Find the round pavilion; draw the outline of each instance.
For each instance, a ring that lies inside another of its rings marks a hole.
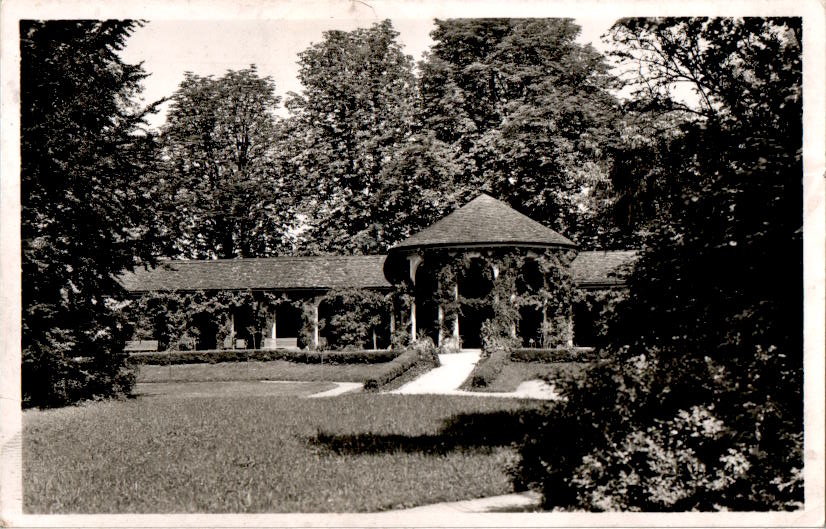
[[[524,343],[549,346],[549,337],[570,336],[570,329],[559,329],[563,325],[570,327],[570,300],[564,294],[563,283],[569,280],[568,269],[579,248],[574,242],[486,194],[481,194],[464,206],[390,249],[383,268],[386,279],[403,291],[407,329],[412,342],[426,336],[444,348],[479,348],[484,334],[498,331],[490,326],[504,325],[502,332]]]

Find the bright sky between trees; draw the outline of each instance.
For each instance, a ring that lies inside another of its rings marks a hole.
[[[346,18],[329,18],[303,19],[256,20],[151,20],[133,34],[122,54],[127,63],[143,62],[144,68],[151,76],[144,81],[143,99],[148,103],[171,96],[183,79],[184,71],[190,71],[201,76],[220,76],[230,69],[237,70],[255,63],[261,76],[271,76],[275,81],[278,94],[283,97],[290,91],[300,92],[301,86],[297,78],[298,68],[298,53],[323,39],[323,32],[330,30],[352,30],[358,27],[367,27],[378,20]],[[433,17],[391,19],[406,53],[418,62],[432,43],[429,33],[433,30]],[[599,37],[606,32],[614,22],[614,18],[577,18],[575,22],[583,28],[578,40],[582,43],[590,43],[599,50],[605,49]],[[156,128],[165,121],[165,105],[161,112],[150,118],[150,124]]]

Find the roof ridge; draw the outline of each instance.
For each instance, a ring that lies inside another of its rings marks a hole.
[[[501,244],[534,245],[540,247],[551,247],[555,246],[577,248],[575,243],[547,226],[518,211],[505,202],[484,193],[480,193],[470,201],[396,245],[391,249],[435,246]]]

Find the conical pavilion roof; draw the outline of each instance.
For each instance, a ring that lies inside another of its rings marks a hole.
[[[504,203],[485,194],[481,194],[470,202],[423,230],[415,234],[392,248],[390,252],[397,250],[419,248],[446,247],[502,246],[510,245],[526,247],[564,247],[577,248],[576,244],[562,235],[513,209]]]

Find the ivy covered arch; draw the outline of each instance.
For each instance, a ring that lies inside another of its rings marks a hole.
[[[571,338],[571,305],[573,286],[569,268],[576,252],[562,249],[529,249],[516,247],[481,250],[438,249],[418,252],[407,256],[411,274],[401,282],[406,285],[408,309],[410,313],[411,336],[415,330],[415,338],[428,337],[445,349],[481,347],[491,340],[510,339],[515,346],[529,345],[551,347],[570,344]]]

